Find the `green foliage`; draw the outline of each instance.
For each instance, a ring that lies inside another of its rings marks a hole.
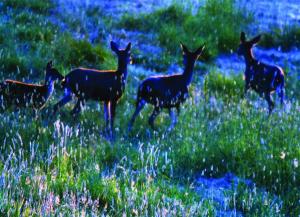
[[[151,105],[146,107],[136,121],[132,134],[127,135],[128,118],[133,113],[137,85],[144,76],[132,71],[128,79],[125,94],[118,104],[115,122],[117,137],[114,143],[107,141],[101,133],[105,124],[102,118],[103,112],[98,106],[98,102],[90,102],[78,118],[69,115],[72,106],[67,105],[58,116],[47,116],[44,110],[37,115],[30,111],[13,112],[13,110],[0,112],[0,153],[0,215],[7,216],[62,215],[66,216],[81,215],[99,216],[103,215],[116,216],[122,215],[135,216],[214,216],[221,207],[209,196],[200,196],[194,188],[195,176],[202,175],[215,177],[223,175],[229,171],[241,177],[253,180],[258,185],[254,190],[242,185],[235,191],[229,191],[230,208],[236,209],[246,215],[278,216],[282,215],[298,216],[300,211],[298,200],[300,196],[298,160],[300,156],[299,140],[299,108],[297,103],[291,103],[289,111],[276,110],[273,115],[267,118],[264,103],[257,108],[240,99],[244,84],[240,75],[225,76],[208,67],[210,72],[205,79],[203,88],[192,84],[190,91],[191,98],[185,103],[174,131],[166,133],[169,122],[167,114],[163,113],[157,118],[158,131],[149,130],[147,120],[152,110]],[[116,64],[116,58],[111,51],[102,46],[101,35],[93,45],[86,39],[76,39],[69,33],[52,24],[48,16],[50,1],[14,1],[3,1],[4,9],[0,12],[7,13],[10,19],[0,24],[0,65],[2,73],[7,77],[9,72],[16,77],[41,79],[46,62],[53,58],[60,71],[66,72],[72,67],[82,66],[100,68],[113,68]],[[194,14],[177,5],[134,18],[127,15],[119,25],[148,32],[157,32],[157,42],[171,52],[157,59],[158,64],[168,64],[179,56],[179,41],[184,41],[192,50],[205,42],[207,53],[203,56],[208,59],[215,56],[220,52],[228,52],[238,44],[239,31],[250,22],[249,17],[243,18],[242,11],[233,8],[233,1],[225,0],[212,0]],[[84,37],[88,29],[83,19],[60,17],[56,17],[69,25],[69,28]],[[295,74],[288,72],[287,87],[295,97],[299,89]],[[85,14],[97,24],[104,24],[96,16],[102,12],[97,9],[90,9],[82,14],[85,20]],[[146,57],[137,57],[136,61],[152,63]],[[46,107],[50,108],[59,98],[54,97]],[[38,76],[29,74],[30,70],[39,72]],[[259,97],[247,100],[256,103]],[[77,25],[81,26],[79,31],[74,30]],[[138,56],[136,49],[133,56]]]
[[[116,59],[112,52],[98,43],[93,45],[85,39],[79,40],[75,40],[71,34],[63,32],[49,20],[47,16],[41,14],[37,14],[35,10],[28,11],[20,7],[19,10],[8,11],[11,20],[0,24],[0,47],[1,49],[0,70],[10,77],[20,79],[28,76],[31,72],[41,78],[44,74],[45,64],[52,58],[55,62],[55,66],[61,70],[65,68],[84,66],[102,69],[113,69],[116,65]],[[15,3],[21,2],[25,4],[27,2],[19,1]]]
[[[110,68],[116,66],[116,62],[115,58],[110,51],[104,48],[100,45],[93,45],[86,40],[76,40],[72,38],[69,34],[65,34],[58,38],[58,39],[53,47],[55,59],[59,59],[60,63],[67,67],[75,67],[81,66],[97,68],[97,67],[102,69],[106,67]]]
[[[53,0],[42,0],[44,1],[36,0],[4,0],[2,1],[3,7],[5,7],[12,8],[18,10],[24,10],[28,9],[37,13],[47,13],[51,12],[49,10],[53,9],[55,6],[55,5]]]
[[[300,29],[298,26],[294,25],[295,26],[284,26],[283,28],[279,29],[280,28],[274,29],[270,33],[264,34],[260,43],[261,46],[268,48],[276,48],[280,47],[283,51],[287,51],[294,47],[300,47]]]
[[[228,52],[236,48],[238,44],[240,31],[246,28],[247,26],[252,20],[251,16],[247,14],[245,10],[241,9],[236,9],[232,0],[214,0],[212,1],[207,1],[204,7],[199,8],[199,10],[194,16],[190,10],[184,10],[180,5],[171,5],[170,8],[157,10],[150,14],[139,15],[138,17],[133,17],[126,14],[120,21],[119,26],[129,29],[137,29],[146,32],[150,31],[158,34],[158,40],[160,44],[173,54],[178,54],[179,41],[182,41],[189,45],[194,49],[204,43],[208,46],[203,56],[207,59],[214,57],[220,52]]]
[[[232,100],[234,101],[238,101],[242,96],[244,88],[244,82],[241,75],[236,74],[236,75],[227,76],[220,73],[216,73],[215,71],[211,71],[206,77],[205,79],[204,88],[204,92],[206,96],[206,99],[208,96],[208,98],[212,96],[220,97],[225,100],[228,101]]]

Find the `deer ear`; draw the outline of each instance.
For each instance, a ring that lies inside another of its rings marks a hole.
[[[251,39],[250,43],[253,45],[258,43],[260,41],[261,37],[261,35],[259,35],[257,36],[252,39]]]
[[[185,45],[181,42],[180,43],[181,48],[184,53],[189,53],[189,51]]]
[[[244,32],[241,32],[240,39],[240,40],[243,44],[246,40],[246,36]]]
[[[205,45],[203,45],[199,47],[195,52],[196,55],[200,56],[204,50],[205,49]]]
[[[131,42],[129,42],[125,50],[127,52],[129,52],[131,48]]]
[[[119,51],[118,46],[115,42],[111,41],[110,43],[112,51],[116,52],[117,54]]]

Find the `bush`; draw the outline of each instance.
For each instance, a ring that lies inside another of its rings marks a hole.
[[[264,34],[261,42],[260,43],[261,46],[268,48],[278,48],[280,47],[283,51],[287,51],[294,47],[300,47],[300,29],[298,26],[294,25],[295,26],[285,26],[284,28],[280,29],[278,28],[274,29],[269,33]]]
[[[59,37],[54,46],[54,56],[59,62],[61,64],[67,67],[76,67],[81,66],[98,68],[103,69],[107,67],[112,67],[116,65],[115,58],[111,52],[104,48],[100,45],[93,45],[86,40],[85,39],[81,40],[76,40],[68,34],[65,34]]]

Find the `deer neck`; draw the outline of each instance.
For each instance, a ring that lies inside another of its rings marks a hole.
[[[244,56],[246,65],[247,68],[251,67],[256,61],[256,59],[255,59],[251,48]]]
[[[121,76],[123,81],[124,80],[125,80],[127,76],[127,65],[126,61],[122,60],[119,59],[118,62],[117,74]]]
[[[183,74],[184,80],[186,83],[186,85],[189,85],[191,82],[193,74],[194,66],[195,61],[188,61],[186,65],[185,66]]]

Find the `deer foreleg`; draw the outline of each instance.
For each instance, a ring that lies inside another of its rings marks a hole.
[[[136,108],[134,113],[129,123],[128,127],[128,131],[131,131],[133,124],[136,118],[140,112],[143,108],[146,102],[143,100],[138,100],[136,104]]]
[[[76,115],[80,113],[82,108],[84,105],[84,100],[80,98],[78,98],[77,102],[72,111],[72,115]]]
[[[171,123],[168,129],[168,131],[172,131],[172,130],[176,124],[177,122],[177,117],[175,113],[172,109],[169,109],[169,115],[171,119]]]
[[[54,113],[56,113],[58,109],[59,109],[70,101],[72,100],[72,96],[70,91],[67,89],[65,89],[65,94],[63,98],[56,104],[54,106]]]
[[[274,107],[274,103],[271,98],[269,91],[268,93],[265,93],[265,98],[268,103],[269,111],[269,113],[270,115]]]
[[[283,83],[280,85],[279,94],[281,104],[282,106],[284,102],[285,92],[284,87],[284,83]]]
[[[243,98],[246,96],[247,92],[250,88],[250,82],[246,81],[244,88],[244,91],[242,97]]]

